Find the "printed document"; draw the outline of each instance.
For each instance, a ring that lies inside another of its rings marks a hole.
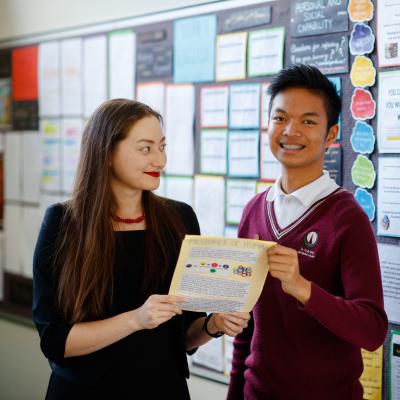
[[[180,304],[183,310],[213,312],[232,312],[237,311],[248,312],[252,310],[261,293],[268,271],[267,249],[276,243],[249,239],[240,239],[206,236],[186,235],[182,245],[180,253],[171,284],[169,294],[181,296],[186,300]]]

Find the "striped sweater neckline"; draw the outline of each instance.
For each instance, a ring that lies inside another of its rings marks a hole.
[[[300,224],[304,221],[315,211],[323,204],[330,199],[340,193],[346,192],[344,188],[339,187],[331,193],[315,202],[302,214],[294,221],[286,227],[282,229],[278,224],[274,208],[274,201],[267,201],[266,199],[270,188],[265,192],[264,207],[264,214],[268,220],[273,234],[277,240],[278,240],[287,235],[295,229]]]

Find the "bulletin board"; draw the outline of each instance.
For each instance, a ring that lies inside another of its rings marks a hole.
[[[194,205],[203,234],[235,236],[244,204],[259,191],[265,190],[279,175],[279,167],[269,152],[265,133],[268,102],[266,91],[271,78],[284,66],[301,62],[316,65],[334,82],[343,102],[340,123],[340,138],[327,152],[325,167],[338,184],[352,192],[371,220],[379,245],[385,293],[385,305],[391,321],[383,352],[383,399],[388,397],[391,330],[399,329],[400,287],[395,288],[397,298],[386,303],[392,282],[387,266],[395,262],[400,243],[400,213],[386,204],[400,204],[398,187],[392,192],[385,187],[385,182],[394,183],[399,172],[400,146],[400,94],[399,21],[389,33],[388,1],[372,2],[368,0],[250,1],[224,1],[10,42],[0,43],[0,125],[3,131],[5,176],[4,280],[11,283],[3,294],[3,304],[22,310],[29,303],[30,261],[40,220],[47,205],[68,198],[72,186],[82,125],[97,105],[108,98],[121,97],[134,98],[149,104],[163,115],[168,146],[168,165],[158,193]],[[230,339],[213,340],[209,352],[197,354],[191,368],[193,373],[227,383],[229,358],[232,343]],[[12,303],[11,293],[16,278],[25,283],[25,299]],[[15,220],[21,221],[24,234],[6,222]],[[210,361],[209,355],[218,353],[221,347],[225,358]],[[18,239],[23,252],[19,255],[15,241],[10,242],[9,235]]]

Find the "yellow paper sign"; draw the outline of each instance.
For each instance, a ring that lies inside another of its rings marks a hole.
[[[362,354],[364,366],[364,370],[361,376],[360,381],[363,387],[364,391],[363,399],[368,400],[382,400],[382,373],[383,351],[383,346],[382,346],[373,352],[369,352],[363,349],[362,350]]]

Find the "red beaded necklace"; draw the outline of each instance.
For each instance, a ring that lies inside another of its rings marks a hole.
[[[139,223],[145,220],[145,214],[143,210],[142,216],[141,214],[138,218],[132,218],[134,219],[128,218],[121,218],[111,213],[110,214],[113,220],[124,223],[129,224]]]

